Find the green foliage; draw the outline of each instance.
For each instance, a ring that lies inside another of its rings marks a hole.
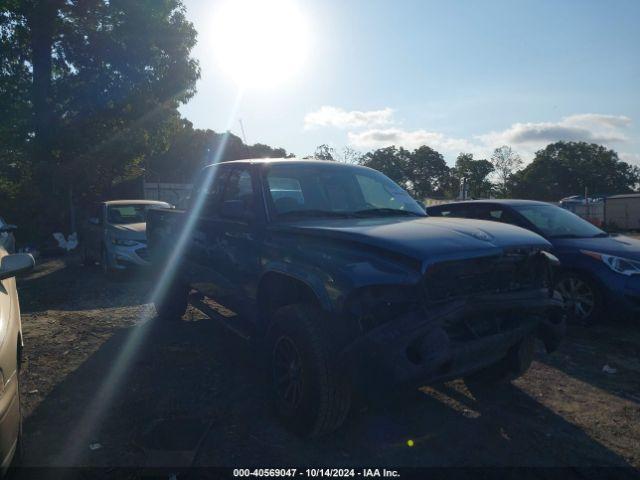
[[[47,236],[54,229],[67,230],[69,195],[71,191],[78,205],[107,195],[114,185],[142,174],[146,158],[167,149],[172,135],[171,127],[178,123],[177,107],[193,95],[199,74],[198,64],[189,54],[196,42],[196,31],[186,19],[184,7],[180,0],[50,0],[46,2],[25,0],[3,2],[0,8],[0,106],[3,112],[0,123],[0,197],[4,202],[5,215],[31,230]]]
[[[521,158],[510,146],[505,145],[495,149],[491,157],[490,161],[497,175],[498,179],[495,189],[499,196],[503,198],[508,198],[511,193],[513,175],[522,168],[523,162]]]
[[[441,154],[427,146],[423,146],[411,152],[401,147],[393,147],[382,148],[364,155],[361,163],[365,166],[379,170],[407,190],[417,199],[423,199],[430,196],[443,196],[450,188],[452,180],[450,170]]]
[[[363,155],[359,152],[348,146],[339,151],[327,144],[322,144],[317,147],[313,155],[309,157],[304,157],[306,158],[324,161],[334,161],[349,164],[360,164],[362,161]]]
[[[467,153],[460,153],[457,158],[453,173],[457,180],[461,182],[465,181],[469,196],[472,198],[488,198],[493,192],[493,184],[488,180],[488,176],[494,171],[493,165],[488,161],[484,159],[476,160],[473,159],[473,154]]]
[[[552,201],[556,201],[569,195],[584,193],[585,189],[594,194],[614,194],[630,192],[637,188],[640,181],[640,169],[619,160],[616,152],[599,145],[582,142],[556,142],[537,152],[533,162],[513,176],[513,194],[519,197]]]
[[[324,161],[335,161],[334,154],[335,156],[335,149],[327,144],[322,144],[317,147],[312,158],[317,160]]]
[[[148,156],[143,166],[145,177],[148,181],[160,181],[164,182],[191,183],[195,175],[203,166],[216,162],[247,158],[283,158],[288,156],[287,152],[280,148],[273,148],[263,144],[245,145],[239,137],[230,133],[217,133],[211,130],[194,129],[190,121],[176,117],[170,128],[167,147]]]

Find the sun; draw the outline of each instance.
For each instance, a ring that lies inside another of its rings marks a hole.
[[[224,0],[214,12],[209,39],[220,68],[242,88],[271,87],[278,85],[294,77],[302,68],[308,54],[309,34],[306,19],[294,0]]]

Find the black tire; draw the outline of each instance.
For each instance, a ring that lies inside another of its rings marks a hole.
[[[559,292],[565,302],[568,320],[573,323],[585,325],[591,325],[597,322],[601,315],[603,310],[603,296],[601,290],[592,280],[581,274],[576,272],[566,272],[559,275],[555,282],[555,290]]]
[[[106,248],[102,247],[101,251],[100,266],[103,272],[106,277],[112,279],[115,275],[115,271],[111,266],[110,268],[109,263],[107,259],[107,255]]]
[[[482,387],[509,382],[523,375],[530,367],[533,361],[535,346],[535,335],[528,335],[509,350],[506,356],[497,362],[477,372],[465,377],[465,383],[471,386]]]
[[[351,389],[339,366],[335,364],[336,356],[330,338],[322,324],[326,321],[322,309],[302,303],[283,307],[277,310],[267,336],[268,363],[273,400],[278,415],[288,428],[305,437],[316,437],[334,431],[344,422],[350,409],[351,401]]]
[[[90,267],[95,265],[95,261],[91,257],[88,252],[87,246],[83,246],[82,249],[82,254],[81,261],[84,267]]]
[[[176,322],[181,320],[188,306],[188,298],[190,289],[185,285],[175,282],[169,287],[160,300],[153,302],[157,313],[157,318],[164,322]]]

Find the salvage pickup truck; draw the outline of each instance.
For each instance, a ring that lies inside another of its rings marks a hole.
[[[380,172],[365,167],[312,160],[242,160],[206,166],[194,186],[188,210],[149,210],[147,233],[150,255],[158,273],[157,285],[162,290],[155,300],[159,320],[178,321],[187,309],[188,297],[204,299],[233,330],[263,346],[255,351],[265,355],[276,410],[287,425],[303,435],[314,436],[334,430],[345,420],[353,398],[375,398],[387,392],[463,377],[470,381],[492,382],[513,378],[524,373],[531,364],[535,338],[540,338],[549,352],[556,348],[565,330],[562,303],[552,292],[550,277],[557,259],[547,252],[552,246],[537,234],[515,226],[479,220],[431,218],[409,194]]]

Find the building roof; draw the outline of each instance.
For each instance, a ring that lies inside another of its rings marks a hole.
[[[152,200],[136,199],[130,200],[111,200],[103,202],[104,204],[109,205],[135,205],[139,204],[146,205],[144,204],[161,205],[166,205],[168,202]]]
[[[630,194],[625,194],[615,195],[607,197],[607,199],[614,199],[633,198],[640,198],[640,193],[628,193]]]

